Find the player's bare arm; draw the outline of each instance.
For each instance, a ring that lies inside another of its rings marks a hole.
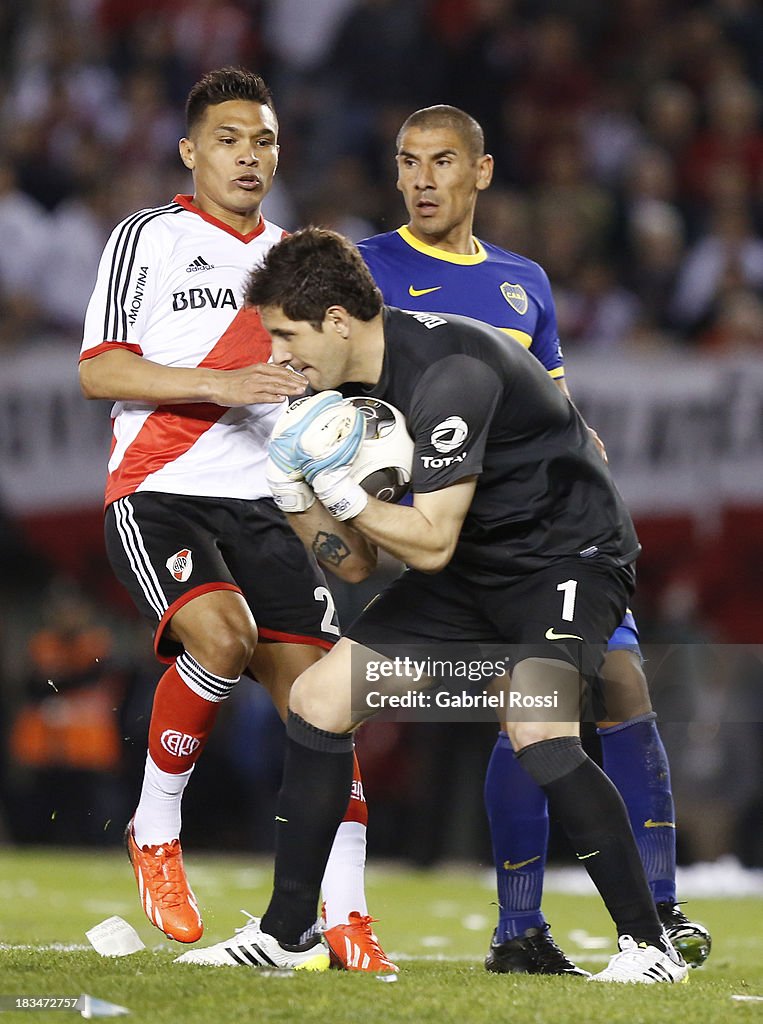
[[[86,398],[144,402],[167,405],[206,402],[229,407],[280,402],[284,398],[303,394],[306,384],[304,377],[284,367],[262,363],[235,370],[221,370],[165,366],[144,358],[133,352],[113,349],[81,362],[79,369],[81,390]]]
[[[571,395],[566,382],[565,378],[554,378],[554,382],[565,397],[572,401]]]
[[[349,523],[338,521],[318,502],[316,502],[304,512],[287,514],[287,520],[307,549],[313,553],[321,565],[346,582],[354,583],[363,582],[376,566],[378,559],[378,549]]]
[[[440,572],[452,558],[463,522],[473,498],[477,478],[472,476],[444,489],[429,493],[415,494],[413,507],[391,505],[370,497],[362,512],[352,520],[353,526],[370,541],[413,568],[426,573]]]

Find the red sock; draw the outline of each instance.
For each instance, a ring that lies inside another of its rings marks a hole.
[[[154,698],[149,734],[149,753],[155,764],[162,770],[171,774],[179,774],[187,771],[195,764],[202,752],[213,727],[221,704],[198,696],[183,680],[174,664],[164,674],[158,683]]]
[[[353,821],[361,824],[367,826],[368,822],[368,812],[366,800],[364,794],[360,769],[356,753],[354,753],[353,770],[353,778],[350,797],[343,821]]]

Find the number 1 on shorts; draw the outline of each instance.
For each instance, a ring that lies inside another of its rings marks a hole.
[[[577,586],[578,584],[576,580],[569,580],[558,585],[556,590],[564,593],[561,618],[566,621],[573,621]]]

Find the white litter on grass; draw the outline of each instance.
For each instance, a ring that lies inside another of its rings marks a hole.
[[[729,998],[733,1001],[742,1002],[763,1002],[763,995],[747,995],[733,994]]]
[[[251,889],[255,889],[261,886],[270,884],[271,876],[266,871],[255,868],[244,868],[234,872],[232,879],[232,885],[237,888],[246,890]]]
[[[134,928],[121,918],[117,916],[112,916],[90,929],[85,934],[93,948],[102,956],[116,957],[125,956],[145,949],[145,945]]]
[[[607,937],[590,935],[588,932],[582,929],[574,929],[568,933],[569,940],[582,950],[588,950],[603,949],[612,945],[612,939]]]
[[[393,962],[400,961],[415,963],[416,962],[440,962],[444,963],[459,962],[467,962],[482,963],[485,956],[465,955],[451,955],[442,953],[417,955],[394,950],[389,952],[389,957]]]
[[[399,980],[396,974],[390,975],[375,975],[376,980],[385,983],[395,983]]]
[[[613,940],[611,952],[603,953],[595,953],[583,951],[575,953],[575,961],[588,964],[595,964],[600,963],[604,964],[608,963],[612,955],[615,952]]]
[[[438,900],[430,904],[429,911],[431,916],[442,918],[453,917],[457,916],[460,909],[459,904],[454,901],[448,900]]]
[[[488,918],[484,915],[474,913],[466,916],[461,920],[462,927],[471,931],[481,931],[487,928],[489,924]]]
[[[87,1019],[91,1019],[95,1017],[112,1017],[126,1015],[130,1014],[130,1010],[120,1005],[111,1003],[83,993],[77,1001],[77,1009],[83,1018]]]
[[[711,863],[699,863],[686,867],[679,867],[677,871],[677,886],[680,898],[717,898],[758,896],[763,897],[763,869],[752,869],[744,867],[735,856],[727,855]]]
[[[679,867],[677,871],[677,886],[679,899],[703,898],[718,899],[753,897],[763,897],[763,869],[745,868],[735,857],[727,855],[714,862],[700,863],[685,867]],[[544,892],[583,896],[596,895],[596,890],[584,867],[552,867],[546,870],[544,881]],[[485,888],[495,889],[495,874],[491,871],[483,873]]]

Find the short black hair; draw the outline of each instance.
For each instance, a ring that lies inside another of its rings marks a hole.
[[[245,100],[268,106],[275,113],[274,103],[270,90],[261,76],[243,67],[227,66],[208,72],[193,86],[188,95],[185,108],[186,130],[189,137],[208,107],[232,100]]]
[[[454,130],[465,143],[472,159],[478,159],[485,154],[484,132],[478,121],[462,109],[450,105],[440,104],[420,109],[414,112],[405,120],[396,137],[396,150],[400,151],[402,138],[405,132],[413,128],[428,130],[440,128],[448,128]]]
[[[252,306],[281,308],[290,321],[308,321],[316,330],[320,330],[327,310],[332,305],[341,305],[356,319],[367,322],[379,313],[383,303],[382,296],[356,247],[339,233],[324,228],[308,227],[287,236],[268,251],[262,265],[251,272],[246,285],[245,300]]]

